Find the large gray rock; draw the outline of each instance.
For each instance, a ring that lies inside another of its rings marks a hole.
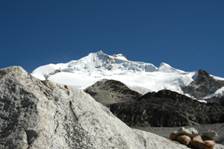
[[[138,130],[134,130],[130,128],[113,115],[110,111],[87,94],[80,90],[70,88],[66,86],[62,86],[46,81],[41,81],[34,78],[20,67],[11,67],[0,70],[0,148],[3,149],[83,149],[188,149],[186,147],[154,134]]]

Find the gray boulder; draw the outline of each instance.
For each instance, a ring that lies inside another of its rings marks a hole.
[[[188,149],[186,147],[154,134],[137,130],[133,130],[117,118],[105,107],[96,101],[83,91],[45,81],[41,81],[34,78],[20,67],[9,67],[11,68],[0,69],[0,149]]]

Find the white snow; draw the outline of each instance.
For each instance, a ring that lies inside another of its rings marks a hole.
[[[48,77],[49,75],[53,75],[53,73],[57,73],[55,72],[60,71],[64,68],[66,68],[66,65],[61,63],[57,64],[52,64],[44,65],[37,68],[39,69],[35,69],[32,73],[33,76],[41,80],[45,80],[47,76]]]
[[[224,78],[212,75],[211,75],[214,79],[219,80],[223,80],[224,82]]]
[[[33,76],[42,80],[47,79],[56,82],[60,84],[65,84],[73,86],[78,88],[83,89],[89,86],[102,79],[112,79],[120,81],[127,85],[129,87],[141,93],[145,93],[148,91],[158,91],[162,89],[168,89],[179,93],[183,93],[181,87],[189,84],[193,81],[193,77],[195,74],[195,72],[187,72],[174,68],[168,64],[163,63],[158,67],[150,63],[131,61],[121,54],[108,55],[102,51],[97,52],[88,54],[88,55],[78,60],[73,60],[67,63],[52,64],[41,66],[35,69],[32,73]]]
[[[223,95],[224,93],[224,87],[223,87],[219,89],[214,93],[217,95]]]
[[[124,61],[128,61],[128,59],[122,54],[114,54],[113,57],[117,59],[123,60]]]
[[[204,98],[205,100],[213,97],[219,97],[224,96],[224,87],[221,87],[221,88],[215,91],[216,92],[212,94],[205,97]]]
[[[177,69],[173,68],[173,67],[166,63],[162,62],[159,67],[158,70],[162,72],[172,72],[170,73],[174,72],[185,73],[184,71]]]
[[[104,53],[103,51],[99,51],[95,53],[90,53],[89,55],[78,60],[74,60],[67,63],[61,64],[52,64],[41,66],[34,70],[32,73],[33,76],[42,80],[47,79],[61,84],[65,84],[77,87],[83,89],[93,84],[97,81],[103,79],[112,79],[117,80],[122,82],[131,88],[135,89],[140,92],[153,91],[158,91],[162,89],[167,89],[181,93],[182,93],[181,86],[187,85],[193,81],[192,77],[196,73],[192,72],[186,72],[176,69],[165,63],[161,63],[159,68],[150,63],[138,62],[129,60],[121,54],[117,54],[112,56]]]

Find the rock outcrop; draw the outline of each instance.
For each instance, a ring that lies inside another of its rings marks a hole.
[[[224,96],[216,96],[208,98],[205,100],[209,103],[217,103],[223,106],[224,106]]]
[[[203,70],[199,70],[195,75],[194,77],[194,81],[193,81],[187,86],[183,86],[182,88],[183,92],[192,96],[198,99],[202,99],[207,96],[214,93],[217,90],[224,86],[224,81],[222,80],[218,80],[213,77],[209,75],[209,73]]]
[[[0,148],[3,149],[81,149],[161,149],[188,149],[186,147],[154,134],[137,130],[133,130],[117,118],[105,107],[96,101],[83,91],[60,85],[55,84],[48,81],[41,81],[34,78],[20,67],[11,67],[0,70]]]
[[[86,92],[92,96],[97,101],[105,105],[108,105],[116,103],[127,102],[132,102],[139,98],[142,95],[137,92],[130,89],[124,84],[120,82],[115,80],[110,80],[104,79],[97,82],[93,85],[84,90]]]
[[[142,127],[143,126],[157,126],[155,127],[164,126],[172,127],[175,126],[185,126],[201,124],[212,123],[219,123],[224,122],[224,107],[218,104],[212,103],[204,104],[206,103],[201,103],[186,96],[167,90],[163,90],[158,92],[148,93],[139,98],[137,101],[130,103],[131,102],[122,103],[118,103],[110,105],[110,110],[119,118],[127,124],[134,127],[138,126]]]
[[[84,90],[91,95],[95,100],[109,107],[112,112],[119,118],[127,124],[131,126],[138,126],[142,127],[147,126],[182,126],[199,124],[212,123],[217,123],[224,122],[224,106],[219,102],[207,103],[207,104],[199,102],[195,99],[177,93],[172,91],[166,90],[162,90],[158,92],[150,92],[142,96],[138,93],[130,89],[125,85],[119,81],[111,80],[105,80],[105,78]],[[198,80],[200,84],[206,81],[207,78],[213,79],[209,74],[204,71],[199,71],[197,78],[194,79]]]

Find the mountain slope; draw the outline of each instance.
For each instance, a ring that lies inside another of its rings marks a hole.
[[[219,88],[224,86],[223,83],[220,87],[220,83],[213,83],[210,85],[215,85],[214,89],[208,91],[203,89],[204,84],[206,84],[206,79],[198,84],[195,78],[201,71],[195,72],[187,72],[180,70],[176,69],[165,63],[161,63],[160,67],[157,67],[150,63],[138,62],[129,60],[121,54],[111,55],[106,54],[102,51],[98,51],[98,52],[90,54],[78,60],[74,60],[67,63],[53,64],[41,66],[35,69],[32,73],[33,76],[38,78],[42,80],[50,80],[57,83],[61,84],[65,84],[77,87],[81,89],[84,89],[92,85],[96,82],[103,79],[116,80],[122,82],[130,88],[135,90],[142,94],[146,93],[150,91],[158,91],[164,89],[166,89],[190,96],[195,98],[203,100],[203,98],[212,94]],[[208,76],[217,82],[223,81],[220,78],[210,75]],[[195,92],[195,89],[198,85],[203,87],[196,89],[200,91]]]
[[[224,123],[224,107],[218,104],[207,104],[198,102],[186,96],[167,90],[162,90],[158,92],[148,93],[144,95],[134,102],[129,102],[117,103],[110,105],[110,110],[119,118],[123,121],[130,126],[146,126],[144,127],[150,126],[154,126],[158,127],[163,126],[169,127],[180,126],[186,126],[198,124],[215,123]]]
[[[134,130],[130,128],[118,119],[107,109],[81,90],[73,89],[67,86],[63,86],[47,81],[41,81],[34,78],[20,67],[12,67],[10,68],[0,69],[0,148],[9,149],[35,149],[39,148],[58,149],[112,149],[176,149],[187,149],[187,147],[173,142],[169,140],[151,133],[145,132],[138,130]]]
[[[98,81],[94,84],[86,89],[85,88],[85,92],[86,92],[92,96],[97,101],[105,105],[108,105],[116,103],[127,102],[133,102],[141,96],[141,94],[130,89],[122,83],[118,81],[112,80],[108,80],[104,79],[99,81]]]
[[[123,56],[119,55],[119,57],[116,55],[111,56],[102,52],[103,51],[99,51],[95,53],[90,53],[89,55],[78,60],[71,61],[67,63],[55,64],[51,64],[39,67],[32,72],[33,76],[43,80],[47,79],[61,84],[65,84],[75,86],[83,89],[89,86],[102,79],[111,79],[121,81],[127,85],[131,88],[143,88],[148,90],[146,91],[157,91],[165,88],[176,91],[182,92],[180,86],[188,84],[193,81],[192,77],[195,73],[187,73],[173,68],[167,64],[162,63],[160,67],[158,68],[152,64],[148,63],[132,61],[128,60]]]
[[[202,70],[200,70],[195,74],[194,79],[194,81],[193,81],[187,86],[182,87],[182,89],[184,92],[189,94],[198,99],[205,99],[209,97],[209,96],[211,97],[217,95],[223,95],[222,93],[222,89],[224,86],[224,81],[222,80],[218,80],[209,75],[206,71]]]

